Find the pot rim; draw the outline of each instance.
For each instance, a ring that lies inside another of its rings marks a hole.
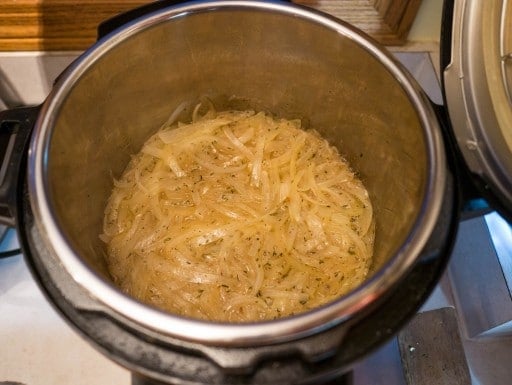
[[[391,55],[362,33],[346,23],[326,14],[301,6],[276,2],[214,0],[199,3],[191,2],[157,11],[129,23],[100,40],[82,55],[61,75],[42,107],[32,135],[28,157],[28,179],[29,197],[36,224],[41,232],[48,248],[55,255],[75,281],[90,295],[121,316],[150,329],[178,339],[216,346],[250,346],[281,343],[315,334],[345,322],[372,304],[401,279],[418,259],[433,230],[440,212],[445,188],[446,162],[442,139],[437,119],[428,99],[416,82]],[[83,261],[61,231],[50,202],[50,189],[48,179],[47,162],[55,117],[75,83],[101,56],[132,35],[145,29],[176,18],[186,17],[197,12],[212,12],[225,9],[240,9],[279,13],[321,25],[357,43],[378,60],[399,82],[416,110],[422,126],[427,147],[428,174],[424,194],[425,198],[409,235],[395,255],[375,274],[356,289],[335,301],[313,310],[290,317],[275,320],[240,324],[202,321],[173,315],[141,303],[125,294],[101,277]]]

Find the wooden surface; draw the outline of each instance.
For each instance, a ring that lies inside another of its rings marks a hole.
[[[138,0],[8,0],[0,0],[0,51],[37,50],[82,50],[93,44],[96,38],[96,27],[102,21],[114,15],[149,2]],[[421,0],[293,0],[297,3],[323,10],[352,24],[366,32],[384,44],[391,45],[400,45],[404,42],[418,9]]]
[[[422,0],[373,0],[374,7],[382,18],[385,25],[389,26],[396,36],[398,40],[405,38],[411,27]]]
[[[447,307],[417,314],[407,326],[398,334],[398,341],[404,372],[405,381],[409,385],[471,385],[471,379],[458,326],[455,309]]]
[[[119,13],[145,3],[145,1],[135,0],[114,1],[110,0],[87,0],[83,1],[63,0],[0,0],[0,50],[6,51],[23,50],[83,50],[92,44],[96,37],[96,28],[99,22]]]

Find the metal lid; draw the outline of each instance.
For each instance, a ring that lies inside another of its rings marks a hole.
[[[485,190],[484,195],[490,195],[507,217],[512,218],[512,0],[456,0],[454,3],[451,36],[451,58],[443,73],[448,111],[455,138],[470,172],[475,175]]]

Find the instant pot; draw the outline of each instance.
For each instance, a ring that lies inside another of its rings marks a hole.
[[[5,155],[0,171],[0,213],[2,222],[16,227],[22,250],[37,282],[55,308],[82,336],[104,354],[133,372],[133,384],[313,384],[327,382],[345,374],[353,363],[388,340],[410,319],[431,293],[447,264],[459,222],[474,199],[482,198],[506,218],[512,219],[512,138],[510,20],[512,13],[506,1],[446,1],[441,52],[442,77],[446,107],[433,105],[406,69],[384,48],[353,27],[324,13],[283,1],[234,1],[187,2],[159,1],[117,17],[99,26],[99,40],[60,75],[43,105],[0,112],[1,132],[0,147]],[[374,267],[364,284],[337,300],[306,313],[272,321],[233,324],[201,321],[168,314],[125,295],[112,282],[105,266],[103,245],[99,238],[106,201],[112,189],[112,178],[119,177],[130,158],[178,105],[208,97],[218,109],[260,109],[285,118],[300,118],[307,127],[314,127],[346,157],[366,185],[374,206],[376,229]]]

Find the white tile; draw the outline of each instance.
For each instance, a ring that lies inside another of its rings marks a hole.
[[[46,97],[50,91],[53,83],[58,75],[77,57],[77,53],[63,53],[45,54],[36,52],[20,53],[0,52],[0,99],[9,107],[14,107],[18,105],[33,105],[40,104]]]

